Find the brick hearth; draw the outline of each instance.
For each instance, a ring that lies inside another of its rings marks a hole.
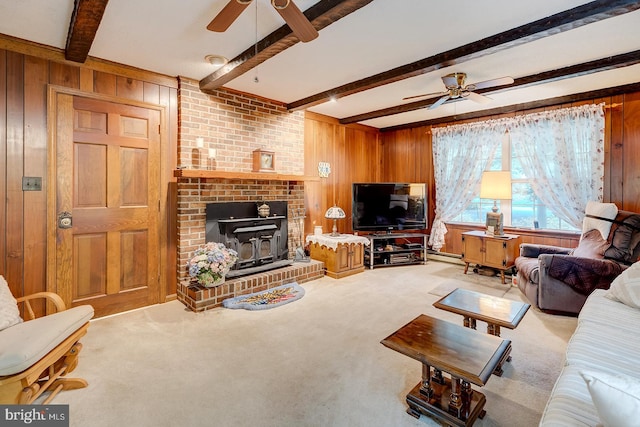
[[[208,288],[193,284],[189,281],[178,282],[177,293],[178,299],[193,311],[199,312],[222,306],[222,300],[230,298],[262,291],[293,282],[302,283],[324,277],[324,262],[310,260],[310,262],[297,262],[289,266],[273,270],[231,279],[216,287]]]

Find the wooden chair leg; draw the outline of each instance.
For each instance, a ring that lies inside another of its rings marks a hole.
[[[51,392],[43,402],[43,404],[48,404],[62,390],[66,390],[77,389],[87,387],[88,383],[84,379],[78,378],[67,378],[63,376],[75,369],[78,363],[78,355],[82,348],[82,343],[76,342],[63,356],[41,374],[39,380],[30,385],[26,385],[19,394],[18,401],[19,404],[31,404],[45,392]]]

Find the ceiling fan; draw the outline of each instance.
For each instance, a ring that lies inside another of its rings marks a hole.
[[[435,109],[450,99],[462,98],[466,98],[479,103],[487,103],[491,101],[491,98],[485,96],[474,92],[475,90],[492,87],[513,84],[515,80],[511,77],[504,77],[493,79],[471,84],[465,85],[467,75],[464,73],[452,73],[442,77],[443,82],[447,90],[442,92],[430,93],[402,98],[406,100],[422,97],[431,96],[441,96],[436,102],[429,106],[429,109]]]
[[[270,0],[273,7],[282,17],[301,42],[308,42],[318,37],[318,32],[300,9],[290,0]],[[216,32],[225,32],[229,27],[253,0],[230,0],[227,4],[215,17],[207,26],[207,29]]]

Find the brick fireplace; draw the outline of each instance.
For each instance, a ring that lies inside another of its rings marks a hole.
[[[315,261],[293,264],[277,269],[229,279],[219,287],[207,289],[192,283],[185,267],[194,250],[206,242],[206,204],[225,202],[268,202],[286,201],[289,211],[301,210],[304,206],[304,181],[254,180],[238,179],[180,178],[177,185],[178,193],[178,249],[179,261],[177,298],[194,311],[200,311],[221,306],[223,299],[264,290],[294,281],[301,283],[324,276],[323,264]],[[293,259],[295,249],[299,243],[299,227],[295,224],[289,226],[287,236],[288,242],[289,258]]]
[[[263,290],[293,281],[300,283],[323,276],[323,264],[318,262],[298,263],[277,269],[230,279],[217,288],[206,289],[191,285],[185,266],[193,251],[206,242],[206,207],[207,203],[232,202],[261,202],[286,201],[289,211],[299,212],[304,210],[305,197],[304,168],[304,112],[288,112],[285,104],[222,88],[208,93],[200,92],[199,81],[179,76],[178,100],[179,108],[178,126],[179,138],[177,185],[177,236],[178,271],[177,298],[191,309],[198,311],[220,306],[223,299]],[[275,154],[275,173],[253,173],[252,152],[257,149],[267,149]],[[300,229],[292,225],[288,217],[289,226],[287,235],[289,258],[293,258],[295,250],[300,244]],[[208,158],[211,152],[215,152],[215,158]]]

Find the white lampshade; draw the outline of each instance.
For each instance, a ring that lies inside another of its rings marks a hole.
[[[342,219],[346,217],[345,212],[341,208],[337,206],[333,206],[328,209],[325,214],[325,218],[333,219],[334,222],[332,232],[330,235],[334,237],[341,236],[337,231],[337,219]]]
[[[342,219],[346,217],[346,216],[345,212],[341,208],[337,206],[333,206],[328,209],[325,214],[325,218],[332,219]]]
[[[489,199],[512,199],[511,180],[511,171],[485,171],[482,175],[480,194],[480,198]]]

